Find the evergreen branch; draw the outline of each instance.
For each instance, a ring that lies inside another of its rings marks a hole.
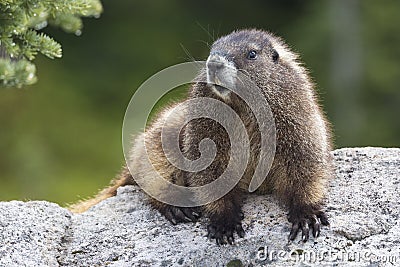
[[[36,82],[37,79],[35,74],[36,68],[34,64],[24,59],[17,61],[13,61],[9,59],[0,58],[0,86],[5,87],[15,87],[20,88],[23,86],[30,85]]]
[[[36,32],[50,24],[62,28],[64,31],[79,34],[82,28],[82,22],[81,17],[93,16],[98,17],[102,11],[102,6],[99,0],[0,0],[0,58],[1,62],[0,67],[0,86],[14,86],[19,87],[23,85],[31,84],[36,81],[35,72],[35,67],[31,62],[39,52],[50,58],[58,58],[62,56],[62,52],[61,45],[51,38],[43,33]]]
[[[65,31],[69,33],[74,33],[78,35],[79,35],[80,31],[82,28],[82,20],[78,17],[74,15],[68,14],[60,14],[53,18],[49,19],[49,23],[52,25],[60,27]]]
[[[29,59],[29,60],[33,60],[35,56],[38,51],[50,58],[56,58],[54,57],[60,58],[62,55],[61,45],[46,35],[42,33],[38,33],[33,30],[28,30],[25,34],[21,36],[21,40],[26,41],[22,44],[21,44],[23,55]]]

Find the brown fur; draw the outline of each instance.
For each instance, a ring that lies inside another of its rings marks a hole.
[[[332,148],[329,124],[317,102],[313,85],[306,70],[298,61],[297,55],[291,52],[281,39],[267,32],[256,30],[244,30],[235,32],[217,40],[211,48],[211,52],[221,52],[232,57],[237,68],[246,72],[255,83],[261,88],[274,116],[276,126],[277,144],[275,157],[269,174],[257,192],[261,193],[272,192],[289,210],[289,221],[293,224],[289,239],[294,239],[300,230],[303,235],[303,240],[308,240],[308,225],[316,237],[319,233],[320,224],[329,224],[320,207],[327,187],[326,183],[333,175],[333,167],[330,152]],[[146,144],[149,156],[156,169],[161,172],[164,178],[181,185],[190,186],[200,186],[211,182],[219,177],[226,167],[229,160],[230,143],[226,131],[217,123],[209,119],[197,119],[188,123],[181,135],[182,149],[187,158],[192,159],[199,158],[198,143],[205,138],[211,138],[217,146],[217,155],[213,163],[205,170],[195,173],[186,173],[178,170],[169,163],[163,154],[160,137],[161,123],[169,110],[168,108],[143,134],[138,137],[133,146],[131,159],[134,166],[131,170],[134,177],[146,177],[146,167],[142,166],[140,159],[143,155],[143,138],[146,137]],[[229,193],[215,202],[205,205],[201,209],[210,220],[208,228],[208,236],[216,239],[218,244],[232,243],[234,231],[240,236],[244,234],[241,224],[243,214],[241,210],[242,202],[256,166],[260,151],[260,133],[252,111],[255,107],[249,108],[237,95],[231,94],[229,99],[221,98],[204,83],[196,83],[190,89],[189,98],[204,97],[212,97],[224,101],[233,108],[242,120],[248,133],[251,147],[250,161],[244,174],[238,185]],[[197,212],[193,209],[174,207],[159,202],[150,198],[151,204],[174,223],[195,219]],[[125,169],[109,188],[105,189],[95,198],[74,207],[74,211],[82,211],[102,200],[115,194],[119,186],[133,183],[132,177]],[[252,49],[260,51],[257,61],[248,61],[245,57],[245,53]],[[175,118],[177,126],[185,114],[177,114]],[[174,123],[166,127],[175,127]],[[157,187],[157,183],[151,186]]]
[[[132,145],[131,156],[131,167],[133,174],[137,179],[141,179],[144,181],[152,179],[146,179],[146,176],[150,174],[149,168],[154,167],[160,174],[164,178],[170,180],[176,184],[184,185],[183,181],[172,174],[176,173],[177,169],[168,162],[163,151],[161,143],[161,132],[164,119],[175,106],[170,107],[166,108],[158,116],[150,126],[146,129],[145,134],[141,134],[136,137]],[[117,190],[120,186],[137,184],[133,178],[131,173],[125,164],[119,175],[114,178],[110,186],[99,192],[98,195],[91,199],[84,200],[69,207],[70,210],[77,213],[81,213],[87,210],[101,201],[117,194]],[[179,126],[183,115],[174,114],[173,123],[163,126],[167,128],[173,128]],[[165,209],[167,205],[149,197],[149,202],[155,208],[159,210]],[[153,165],[149,167],[143,160],[144,157],[148,157]],[[159,186],[156,184],[151,184],[153,188]],[[159,188],[156,190],[161,191],[165,189]]]

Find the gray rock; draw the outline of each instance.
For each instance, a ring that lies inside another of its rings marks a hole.
[[[203,219],[196,223],[172,226],[144,202],[145,196],[139,188],[132,186],[120,188],[117,196],[106,200],[82,214],[72,214],[65,209],[49,202],[0,202],[0,266],[181,266],[257,266],[261,265],[280,266],[400,266],[400,148],[345,148],[333,151],[337,167],[337,176],[330,184],[329,192],[326,202],[326,209],[332,226],[322,228],[321,236],[304,243],[297,239],[291,243],[286,242],[290,227],[286,217],[286,213],[273,197],[252,195],[248,197],[244,206],[245,218],[243,223],[246,233],[245,238],[236,240],[235,245],[219,247],[205,237],[207,220]]]
[[[22,202],[18,201],[13,201],[9,202],[0,202],[0,266],[59,266],[57,258],[62,250],[63,237],[66,235],[66,231],[70,224],[71,217],[71,213],[55,204],[43,201]]]

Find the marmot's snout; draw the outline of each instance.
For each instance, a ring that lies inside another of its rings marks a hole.
[[[207,82],[214,92],[218,95],[224,98],[227,97],[235,85],[237,73],[237,69],[232,61],[229,60],[228,57],[221,53],[216,52],[212,52],[208,58],[206,64]]]

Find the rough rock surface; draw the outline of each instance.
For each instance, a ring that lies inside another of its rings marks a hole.
[[[17,201],[0,202],[0,266],[257,266],[261,265],[280,266],[400,266],[400,148],[346,148],[333,151],[336,162],[336,178],[331,182],[326,203],[326,209],[332,226],[323,228],[320,237],[304,243],[297,239],[291,243],[287,242],[290,226],[286,218],[286,213],[271,196],[259,196],[253,195],[248,198],[244,207],[245,217],[243,225],[246,232],[245,239],[238,238],[235,245],[219,247],[205,238],[207,221],[203,219],[196,223],[173,226],[152,209],[143,201],[145,195],[135,186],[120,188],[117,196],[104,201],[83,214],[73,214],[55,204],[42,201],[22,202]]]

